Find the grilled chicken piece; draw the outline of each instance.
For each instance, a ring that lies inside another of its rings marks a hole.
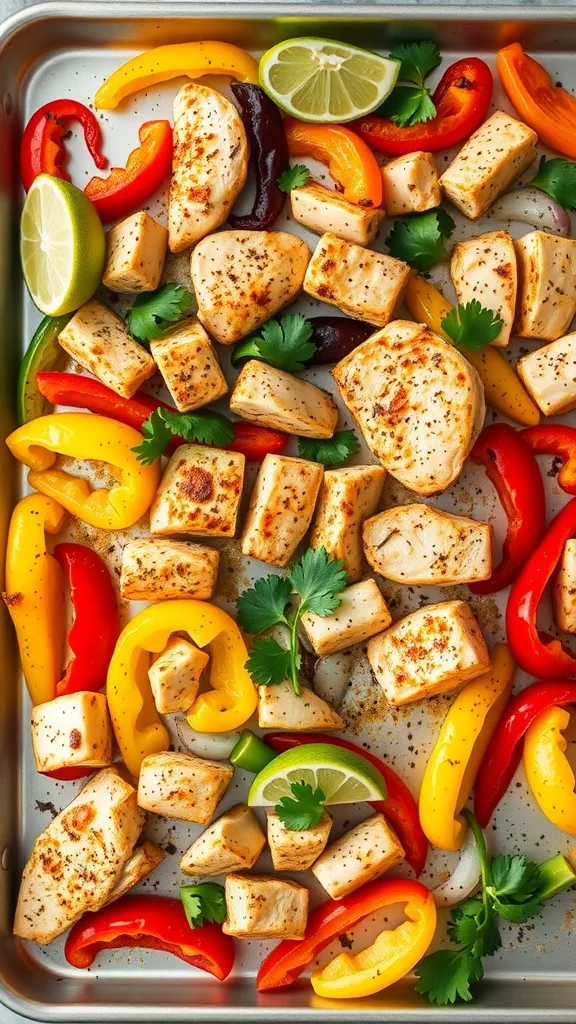
[[[572,333],[531,352],[521,358],[517,364],[517,370],[527,390],[545,416],[553,416],[568,412],[576,408],[576,333]]]
[[[323,474],[323,467],[315,462],[268,453],[262,462],[253,490],[241,540],[242,553],[267,563],[283,567],[287,565],[307,531],[311,521]]]
[[[138,211],[112,227],[107,234],[107,257],[102,282],[110,290],[120,293],[131,293],[155,290],[160,283],[165,262],[168,237],[168,230],[143,211]]]
[[[181,412],[191,411],[216,400],[228,392],[228,386],[210,338],[198,320],[195,318],[186,320],[174,330],[163,335],[160,339],[151,341],[150,350],[177,408]]]
[[[146,841],[141,845],[136,847],[131,857],[127,860],[118,880],[106,901],[106,905],[123,896],[152,872],[164,859],[164,853],[160,848],[150,841]]]
[[[277,685],[269,686],[258,686],[258,724],[263,729],[281,729],[306,732],[315,731],[337,731],[343,728],[344,724],[339,714],[325,701],[308,688],[302,686],[302,694],[298,697],[289,681]]]
[[[426,211],[438,206],[441,202],[441,195],[437,168],[432,153],[417,151],[412,153],[400,156],[390,161],[382,167],[383,189],[383,205],[388,215],[393,216]]]
[[[533,231],[514,241],[518,265],[518,302],[515,325],[517,334],[522,337],[553,341],[561,337],[569,326],[576,312],[576,240],[563,238],[540,231]]]
[[[459,303],[464,304],[476,299],[484,307],[493,311],[503,322],[502,330],[492,344],[496,346],[508,346],[513,326],[516,306],[517,282],[517,266],[513,240],[507,230],[489,232],[455,244],[451,255],[450,272]]]
[[[226,812],[204,831],[187,850],[180,861],[180,870],[186,874],[200,876],[220,875],[253,867],[266,843],[266,838],[252,809],[241,803],[236,805]]]
[[[379,466],[355,466],[325,471],[310,539],[310,547],[315,548],[324,547],[331,557],[343,559],[349,582],[358,581],[362,574],[362,555],[361,530],[364,520],[377,510],[387,472]]]
[[[290,191],[291,208],[294,220],[318,234],[329,232],[349,242],[364,246],[369,245],[374,239],[385,216],[384,209],[372,209],[351,203],[335,190],[327,188],[315,181]]]
[[[391,617],[384,599],[374,581],[367,579],[344,589],[338,595],[341,604],[331,615],[323,617],[306,610],[301,620],[302,626],[316,654],[322,656],[334,653],[365,641],[387,628],[391,621]]]
[[[112,764],[112,729],[108,713],[106,696],[100,693],[88,692],[75,692],[57,697],[33,708],[31,720],[33,748],[37,772],[47,772],[66,767],[88,767],[101,768]]]
[[[225,896],[227,915],[222,927],[224,933],[238,938],[277,939],[303,939],[308,917],[309,893],[307,889],[294,882],[267,876],[228,874],[225,881]]]
[[[416,585],[449,585],[489,579],[492,571],[492,528],[490,524],[451,514],[423,504],[414,503],[389,509],[366,521],[363,530],[364,551],[371,567],[387,579],[400,583]]]
[[[310,254],[308,247],[300,238],[286,232],[248,231],[228,231],[211,235],[198,244],[192,253],[191,266],[192,281],[198,305],[198,318],[212,337],[221,343],[229,345],[249,334],[295,299],[301,290]]]
[[[150,531],[154,534],[189,534],[203,536],[234,537],[243,482],[245,459],[244,454],[198,445],[183,445],[176,450],[165,470],[150,510]]]
[[[531,128],[502,111],[495,111],[467,141],[444,173],[440,176],[440,184],[446,196],[464,215],[474,220],[481,216],[515,179],[521,175],[533,162],[537,155],[537,135]]]
[[[185,712],[191,707],[198,693],[202,673],[210,661],[209,656],[190,642],[174,635],[147,671],[157,711],[161,714]]]
[[[342,397],[358,424],[369,447],[392,475],[417,494],[430,495],[442,492],[459,476],[465,460],[483,425],[485,410],[483,387],[477,372],[455,348],[422,325],[398,319],[372,336],[336,365],[333,374]]]
[[[158,538],[138,538],[127,543],[123,549],[120,582],[120,594],[126,600],[151,601],[166,599],[191,598],[209,600],[215,591],[220,552],[207,546],[190,542]]]
[[[328,845],[311,869],[313,874],[332,899],[339,900],[367,882],[377,879],[401,861],[404,856],[404,850],[398,838],[382,813],[370,817]]]
[[[236,107],[220,93],[208,87],[190,81],[181,88],[174,99],[174,148],[168,210],[169,248],[174,254],[189,248],[225,222],[246,181],[249,155],[245,129]]]
[[[50,942],[88,911],[94,911],[106,904],[132,854],[144,823],[144,812],[138,808],[135,789],[122,778],[113,766],[98,773],[63,811],[59,813],[35,841],[30,858],[23,873],[14,924],[14,935],[43,944]]]
[[[272,367],[253,358],[245,364],[237,379],[230,400],[230,411],[252,422],[300,436],[320,438],[327,438],[333,435],[338,419],[338,408],[329,394],[311,383],[300,379],[287,372]]]
[[[273,866],[276,871],[304,871],[309,869],[326,847],[333,821],[332,817],[325,811],[316,825],[302,831],[288,829],[277,814],[273,811],[267,811],[267,834]]]
[[[569,633],[576,633],[576,539],[570,539],[566,542],[558,573],[554,582],[552,594],[553,599],[554,619],[559,630]]]
[[[138,803],[140,807],[160,815],[204,824],[210,819],[231,781],[234,771],[233,767],[193,755],[168,751],[147,755],[142,763],[138,786]]]

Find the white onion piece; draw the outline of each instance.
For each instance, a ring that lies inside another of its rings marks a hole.
[[[187,751],[199,756],[218,761],[228,760],[230,754],[240,737],[240,733],[236,731],[219,733],[201,733],[194,731],[184,717],[179,717],[174,720],[175,730],[179,743]]]
[[[337,710],[342,702],[349,681],[352,658],[352,653],[339,652],[335,654],[320,658],[316,665],[314,675],[314,690],[321,698],[329,702]]]
[[[548,231],[563,237],[569,237],[571,230],[571,223],[569,214],[563,207],[545,193],[535,188],[523,188],[503,195],[490,209],[487,216],[501,220],[515,221],[529,224],[539,229]]]
[[[459,861],[453,873],[444,883],[431,891],[437,906],[452,906],[462,901],[472,894],[479,884],[481,873],[480,859],[472,830],[469,828],[461,848]]]

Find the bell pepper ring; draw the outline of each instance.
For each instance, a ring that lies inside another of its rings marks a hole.
[[[576,702],[576,682],[562,681],[537,681],[512,698],[495,729],[481,764],[476,781],[474,812],[481,827],[486,828],[494,811],[507,789],[520,762],[522,754],[521,742],[527,731],[540,714],[555,706],[561,707]]]
[[[108,671],[107,690],[108,705],[117,741],[128,770],[137,778],[144,757],[152,753],[169,750],[171,738],[156,711],[148,678],[150,654],[163,652],[171,633],[184,630],[198,647],[207,649],[210,656],[210,690],[198,696],[186,717],[194,731],[208,733],[232,731],[245,723],[257,708],[256,690],[245,667],[247,651],[239,629],[234,620],[219,608],[207,602],[191,599],[165,601],[151,605],[133,618],[125,627],[119,637]]]
[[[101,951],[119,948],[148,948],[170,953],[192,966],[205,971],[222,981],[229,975],[234,963],[235,954],[234,943],[216,924],[206,923],[200,928],[190,929],[180,899],[152,895],[134,896],[123,896],[97,911],[85,913],[72,928],[67,938],[64,951],[67,962],[77,969],[89,968]]]
[[[506,705],[510,694],[515,665],[507,645],[497,644],[492,653],[490,671],[471,681],[461,690],[448,712],[425,770],[419,801],[420,822],[427,838],[435,846],[443,850],[454,851],[460,849],[468,828],[460,814],[471,792],[483,757],[498,720]]]
[[[172,127],[167,120],[145,122],[138,131],[140,145],[129,154],[125,168],[113,167],[106,178],[95,176],[89,180],[84,190],[86,196],[91,201],[102,221],[106,223],[122,219],[137,210],[155,194],[171,171],[173,146]]]
[[[576,428],[563,424],[550,424],[546,423],[523,430],[520,435],[534,455],[541,454],[552,455],[563,462],[558,474],[557,480],[560,487],[568,494],[576,495]]]
[[[244,82],[232,82],[231,90],[239,105],[242,119],[249,142],[251,159],[254,164],[256,183],[256,192],[252,210],[248,215],[230,215],[227,219],[233,230],[267,230],[274,224],[284,207],[288,195],[278,186],[278,179],[288,165],[288,152],[282,117],[280,111],[260,86]]]
[[[525,53],[520,43],[515,42],[498,51],[496,59],[497,71],[507,96],[522,120],[537,133],[540,142],[569,157],[576,158],[576,98],[568,91],[553,84],[550,74],[542,65]]]
[[[6,442],[14,457],[29,467],[28,482],[34,488],[57,501],[69,512],[93,527],[109,530],[125,529],[135,524],[150,507],[158,486],[160,475],[159,459],[150,465],[141,465],[132,449],[141,443],[141,435],[134,429],[109,418],[85,413],[64,412],[52,414],[32,420],[9,435]],[[108,463],[118,481],[113,487],[92,490],[87,481],[53,467],[59,454],[82,460],[96,460]]]
[[[391,154],[405,154],[419,150],[431,152],[449,147],[467,138],[480,126],[489,108],[492,96],[493,82],[491,71],[485,62],[475,57],[469,57],[457,61],[446,70],[434,92],[432,98],[436,111],[436,116],[429,120],[412,126],[400,127],[389,119],[373,114],[352,122],[352,126],[371,148]]]
[[[259,83],[258,62],[244,50],[232,44],[214,41],[200,41],[159,46],[131,58],[106,79],[97,91],[94,101],[95,109],[114,109],[126,97],[160,83],[181,77],[195,79],[208,75],[228,76],[243,82]]]
[[[557,706],[552,706],[539,714],[527,730],[524,741],[523,762],[528,783],[532,793],[540,808],[549,821],[562,831],[574,836],[576,832],[576,808],[575,777],[574,772],[566,756],[567,742],[563,734],[570,724],[570,711]]]
[[[100,124],[93,112],[80,102],[69,98],[50,101],[36,110],[29,120],[23,132],[20,148],[20,170],[23,187],[28,191],[36,177],[43,172],[65,180],[71,180],[63,165],[66,155],[63,138],[69,120],[78,121],[83,130],[85,143],[97,168],[104,169],[107,165],[107,161],[101,150],[102,144],[102,136]]]
[[[330,175],[349,202],[368,208],[376,208],[382,206],[383,192],[383,184],[381,172],[375,157],[364,141],[349,128],[339,125],[322,125],[306,123],[292,117],[288,117],[283,121],[290,156],[310,156],[327,166]]]

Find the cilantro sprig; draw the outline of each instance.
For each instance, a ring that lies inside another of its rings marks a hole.
[[[304,831],[316,827],[324,811],[325,795],[321,788],[312,789],[310,784],[302,781],[292,783],[290,787],[292,796],[283,796],[275,807],[275,811],[288,830],[295,831]]]
[[[286,577],[270,575],[257,580],[253,587],[244,591],[237,600],[237,622],[245,632],[256,635],[246,667],[256,685],[278,685],[289,678],[296,694],[301,695],[299,676],[301,656],[298,638],[298,627],[305,610],[323,617],[330,615],[340,604],[339,594],[347,583],[343,560],[331,558],[324,548],[306,550],[299,561],[292,565]],[[283,646],[273,638],[259,635],[277,625],[285,626],[287,645]],[[297,606],[288,612],[292,591],[300,598]]]
[[[177,413],[160,407],[151,413],[142,426],[143,441],[133,449],[139,462],[149,465],[162,455],[173,437],[177,436],[189,443],[196,443],[226,447],[233,437],[233,428],[231,422],[225,417],[217,413],[204,411],[185,413]]]
[[[272,319],[266,322],[257,333],[238,343],[232,353],[232,365],[237,366],[248,359],[254,358],[259,359],[277,368],[291,372],[303,370],[307,361],[315,354],[317,346],[310,339],[313,333],[313,325],[303,314],[287,314],[279,320]]]
[[[544,192],[566,209],[576,209],[576,163],[562,158],[556,158],[548,159],[543,156],[540,161],[538,173],[534,179],[528,183],[527,187],[536,188]]]
[[[400,62],[398,81],[412,84],[396,86],[377,112],[401,127],[410,126],[433,119],[437,113],[430,91],[424,84],[427,77],[441,62],[441,55],[435,43],[430,40],[397,45],[390,51],[390,58]]]
[[[360,445],[357,437],[353,430],[344,430],[334,434],[332,438],[326,439],[305,438],[301,437],[298,440],[299,457],[312,461],[318,462],[327,467],[333,467],[340,466],[359,450]]]
[[[310,177],[310,171],[304,164],[296,164],[288,167],[281,173],[277,181],[280,190],[286,193],[296,188],[304,186],[308,181]]]
[[[173,323],[181,319],[191,307],[193,302],[193,296],[189,291],[180,285],[173,283],[165,283],[152,292],[143,293],[136,298],[126,317],[126,327],[132,337],[144,344],[162,337],[168,324]]]
[[[455,345],[473,351],[479,351],[497,338],[503,326],[503,320],[492,311],[482,306],[478,300],[473,300],[450,310],[441,322],[442,328],[451,339]]]
[[[212,882],[207,882],[194,885],[184,885],[180,887],[180,896],[189,926],[193,929],[200,928],[206,922],[212,922],[218,924],[222,924],[226,916],[226,908],[224,888],[220,884]]]
[[[396,220],[390,233],[385,242],[392,256],[402,260],[418,271],[426,273],[431,267],[447,258],[445,242],[453,233],[456,224],[442,206],[432,210]]]

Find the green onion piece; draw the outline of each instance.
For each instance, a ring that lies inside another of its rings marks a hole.
[[[550,898],[576,884],[576,872],[565,856],[559,854],[538,865],[542,879],[542,886],[535,898],[540,901]]]
[[[256,735],[248,730],[243,730],[239,740],[230,755],[230,762],[236,767],[257,774],[271,761],[278,755],[272,750]]]

